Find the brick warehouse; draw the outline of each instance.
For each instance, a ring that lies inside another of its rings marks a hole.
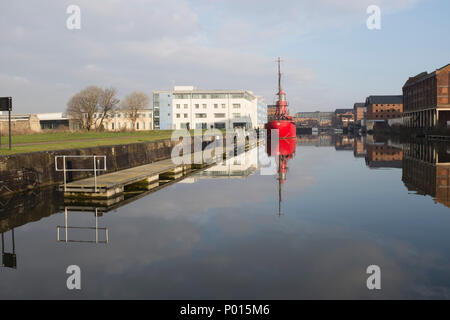
[[[431,73],[423,72],[407,80],[403,87],[404,111],[404,123],[407,127],[414,128],[432,128],[438,125],[443,126],[448,126],[450,121],[449,87],[450,79],[450,64],[438,69]]]
[[[365,105],[367,109],[367,120],[382,121],[395,118],[401,118],[403,111],[403,100],[401,95],[386,95],[382,96],[370,96],[366,98]]]

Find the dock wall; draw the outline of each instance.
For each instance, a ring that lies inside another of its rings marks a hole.
[[[0,156],[0,196],[22,192],[39,187],[54,185],[63,183],[63,172],[57,172],[55,169],[55,155],[106,155],[106,160],[107,172],[111,172],[124,169],[170,158],[172,149],[179,141],[161,140],[157,141],[120,145],[102,146],[79,149],[74,149],[47,151]],[[83,160],[79,159],[73,160],[67,159],[68,166],[73,169],[82,168],[93,168],[92,160]],[[68,174],[68,181],[86,178],[92,176],[94,172],[72,172]]]

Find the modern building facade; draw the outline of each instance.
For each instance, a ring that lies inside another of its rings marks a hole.
[[[447,126],[450,124],[450,94],[449,90],[450,78],[450,64],[447,65],[431,73],[423,72],[407,80],[403,87],[404,119],[403,123],[408,127],[413,128],[431,128],[438,125]]]
[[[402,95],[373,95],[366,98],[365,105],[367,112],[367,120],[376,121],[385,121],[389,119],[397,118],[401,118],[403,113],[403,99]]]
[[[153,98],[154,122],[154,129],[180,129],[184,128],[195,129],[205,129],[213,127],[219,129],[246,128],[263,128],[267,120],[267,107],[263,99],[246,90],[198,90],[192,86],[175,86],[173,90],[167,91],[153,91]]]

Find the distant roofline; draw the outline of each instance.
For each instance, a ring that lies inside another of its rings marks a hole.
[[[417,83],[427,79],[435,75],[437,70],[438,71],[450,66],[450,63],[449,63],[445,65],[439,68],[438,68],[432,72],[428,73],[427,71],[424,71],[408,78],[408,79],[403,86],[403,88],[406,87],[410,86]]]
[[[371,95],[366,98],[365,105],[372,104],[403,104],[403,95]],[[380,100],[384,100],[385,101],[380,101]]]
[[[156,90],[152,91],[153,94],[158,93],[182,94],[190,94],[194,93],[199,94],[203,94],[224,93],[229,93],[233,94],[234,93],[246,93],[250,95],[255,98],[259,97],[252,92],[253,91],[247,90],[225,90],[221,89],[213,90],[207,90],[195,89],[193,90]]]

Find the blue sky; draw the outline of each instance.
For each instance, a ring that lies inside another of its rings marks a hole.
[[[276,83],[276,57],[282,56],[284,77],[283,85],[288,94],[291,112],[334,109],[348,107],[372,94],[401,94],[401,87],[408,77],[423,71],[432,71],[450,62],[450,44],[448,40],[450,2],[442,0],[282,0],[194,0],[84,0],[70,1],[42,0],[37,4],[22,0],[0,3],[0,35],[2,42],[0,53],[0,96],[13,96],[16,113],[64,111],[71,96],[88,85],[117,88],[121,98],[133,90],[145,91],[150,95],[153,90],[169,89],[172,85],[193,85],[203,89],[246,89],[264,97],[269,104],[273,102]],[[81,30],[66,29],[66,7],[72,3],[81,8]],[[372,4],[379,5],[381,12],[381,30],[369,30],[366,26],[366,7]]]

